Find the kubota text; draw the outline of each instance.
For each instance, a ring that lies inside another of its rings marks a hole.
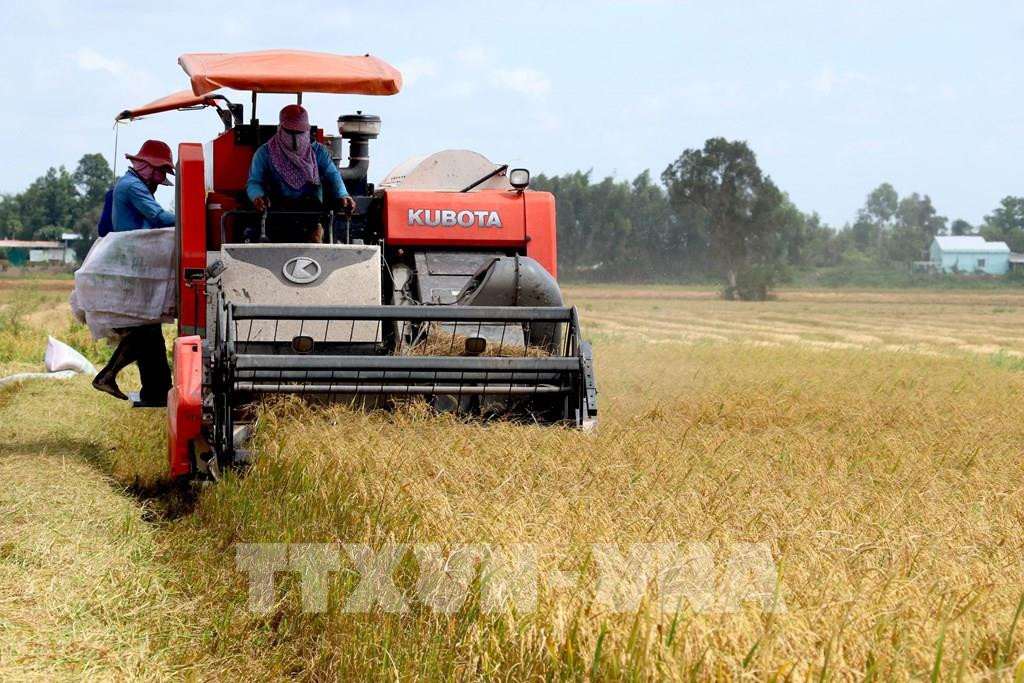
[[[466,228],[474,227],[487,228],[503,228],[502,221],[497,211],[479,210],[467,210],[415,209],[409,208],[408,213],[408,226],[453,227],[458,226]]]

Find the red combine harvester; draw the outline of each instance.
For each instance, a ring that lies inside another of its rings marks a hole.
[[[314,127],[311,134],[331,151],[357,209],[347,216],[327,210],[308,215],[254,210],[244,190],[255,150],[277,129],[255,118],[257,93],[326,93],[391,96],[400,90],[402,76],[379,58],[289,51],[235,54],[185,54],[179,60],[193,87],[118,116],[124,120],[168,110],[215,107],[226,129],[209,144],[183,143],[179,146],[176,191],[178,246],[178,335],[173,348],[173,385],[168,402],[170,471],[173,476],[217,477],[223,468],[248,462],[245,442],[254,418],[253,403],[270,394],[301,394],[315,400],[354,402],[380,408],[412,396],[422,397],[437,409],[591,428],[596,424],[596,393],[590,345],[581,339],[576,308],[564,306],[556,278],[555,202],[550,193],[528,191],[529,171],[493,164],[477,153],[452,149],[402,163],[376,187],[367,181],[369,142],[380,134],[380,118],[360,113],[339,117],[337,136]],[[268,238],[281,220],[312,220],[324,227],[323,243],[272,243]],[[221,89],[252,92],[251,120],[244,124],[242,106],[215,92]],[[348,162],[342,166],[344,140],[348,141]]]

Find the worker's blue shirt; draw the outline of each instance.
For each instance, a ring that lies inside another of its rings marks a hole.
[[[115,185],[112,204],[112,231],[117,232],[155,228],[170,227],[175,225],[175,215],[164,209],[156,200],[144,182],[135,174],[134,170],[129,170]]]
[[[324,146],[315,141],[312,145],[319,172],[321,184],[307,183],[304,187],[297,190],[286,183],[273,167],[267,143],[262,145],[254,155],[246,188],[249,199],[254,200],[260,196],[267,196],[272,202],[276,198],[297,199],[305,197],[313,197],[323,203],[325,190],[329,199],[336,200],[343,197],[349,196],[340,173]]]

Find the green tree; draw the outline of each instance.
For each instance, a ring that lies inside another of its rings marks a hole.
[[[102,210],[106,193],[111,187],[114,181],[113,172],[102,153],[85,154],[79,161],[72,177],[79,195],[79,205],[77,209],[74,224],[69,227],[81,237],[76,244],[76,252],[79,258],[83,258],[97,237],[97,227]]]
[[[974,228],[968,221],[961,219],[955,219],[950,225],[950,234],[956,236],[970,235],[974,233]]]
[[[894,187],[889,183],[882,183],[868,195],[865,204],[864,210],[867,215],[879,224],[890,224],[899,209],[899,197]]]
[[[688,149],[661,174],[671,202],[677,210],[686,211],[696,206],[707,216],[706,231],[710,253],[721,266],[727,282],[727,295],[737,293],[737,277],[748,266],[755,246],[763,246],[777,226],[776,221],[784,201],[783,195],[759,167],[754,154],[745,142],[714,138],[706,141],[703,149]]]
[[[863,208],[859,210],[855,221],[851,228],[851,233],[855,244],[862,251],[875,253],[880,259],[884,259],[883,250],[883,244],[893,228],[893,220],[897,213],[899,205],[899,195],[891,184],[886,182],[881,184],[869,193],[865,201]]]
[[[73,176],[73,180],[81,201],[84,207],[102,206],[105,193],[111,186],[114,180],[111,168],[102,154],[94,153],[84,155],[79,161]]]
[[[20,196],[20,214],[22,225],[21,233],[17,237],[24,239],[35,239],[39,231],[49,226],[54,226],[69,229],[74,222],[76,211],[79,205],[79,198],[70,173],[62,166],[58,168],[49,168],[45,175],[35,180]]]
[[[847,248],[852,248],[848,240],[849,231],[839,232],[823,223],[818,213],[813,213],[804,216],[804,241],[801,251],[801,257],[797,265],[815,268],[835,266],[840,262],[842,254]]]
[[[113,173],[102,154],[86,154],[79,161],[73,174],[62,167],[49,169],[21,193],[0,196],[0,237],[23,239],[58,239],[64,232],[76,232],[81,237],[76,246],[80,256],[84,255],[96,237],[96,227],[103,204],[104,196],[113,181]]]
[[[985,216],[985,223],[981,229],[981,233],[987,240],[996,241],[1005,241],[1013,252],[1019,253],[1024,252],[1024,197],[1007,196],[1002,199],[999,206],[990,214]]]
[[[934,236],[946,232],[947,218],[938,215],[929,195],[922,196],[915,192],[903,198],[898,205],[895,224],[885,245],[885,256],[887,260],[900,263],[907,263],[924,258]]]
[[[0,239],[11,239],[15,238],[23,233],[24,227],[21,217],[20,195],[5,194],[0,197]]]
[[[680,278],[692,275],[687,259],[698,241],[690,239],[694,230],[692,225],[680,223],[668,200],[665,190],[652,180],[649,170],[642,172],[632,182],[618,181],[610,177],[593,184],[590,172],[577,171],[563,176],[536,176],[531,184],[534,189],[552,192],[556,197],[559,265],[560,272],[570,277],[599,280]]]

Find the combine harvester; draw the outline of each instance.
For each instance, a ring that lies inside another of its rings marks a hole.
[[[168,402],[170,471],[173,476],[217,477],[223,469],[249,461],[245,443],[259,398],[274,394],[301,394],[314,400],[355,402],[368,407],[387,407],[406,397],[419,396],[438,409],[593,429],[598,414],[590,344],[581,339],[576,308],[564,306],[556,279],[555,203],[552,194],[528,191],[529,171],[494,164],[474,152],[451,150],[403,162],[377,187],[367,182],[369,142],[380,133],[380,117],[358,113],[339,117],[337,137],[314,127],[311,133],[330,150],[358,207],[351,216],[326,211],[305,217],[324,225],[324,244],[269,242],[275,220],[296,220],[295,212],[255,211],[244,190],[255,150],[273,135],[277,126],[260,124],[256,117],[257,93],[294,93],[301,104],[302,92],[391,96],[401,89],[400,72],[376,57],[286,51],[233,54],[185,54],[179,60],[193,87],[121,115],[122,121],[169,110],[215,107],[226,129],[209,144],[183,143],[179,146],[176,191],[178,246],[178,335],[173,348],[173,385]],[[242,105],[228,101],[220,89],[252,92],[251,121],[244,123]],[[342,166],[343,140],[348,140],[348,162]]]

